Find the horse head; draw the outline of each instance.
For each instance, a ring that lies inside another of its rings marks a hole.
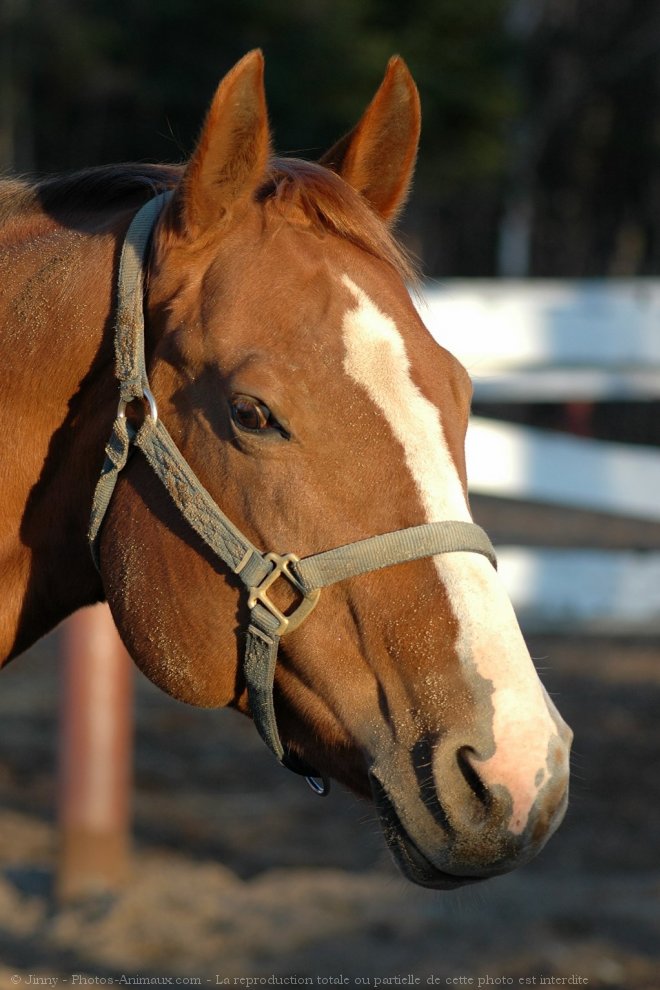
[[[382,534],[449,519],[470,523],[464,445],[471,395],[470,379],[458,360],[431,339],[409,298],[410,267],[389,229],[408,193],[416,155],[420,120],[418,92],[403,61],[393,58],[379,90],[356,127],[316,164],[271,157],[261,54],[252,52],[233,68],[218,88],[193,156],[184,170],[154,234],[145,304],[149,377],[162,419],[182,454],[225,514],[259,548],[307,556]],[[466,550],[413,559],[330,583],[305,623],[282,638],[275,677],[275,708],[278,730],[289,751],[374,800],[388,844],[404,874],[427,887],[450,887],[507,871],[534,856],[564,816],[570,733],[541,685],[495,568],[485,556]],[[101,535],[101,572],[114,617],[133,658],[150,679],[172,695],[197,706],[231,706],[250,714],[242,660],[248,609],[243,585],[188,526],[142,458],[134,456],[120,478]],[[297,605],[298,593],[288,580],[270,589],[281,615]]]

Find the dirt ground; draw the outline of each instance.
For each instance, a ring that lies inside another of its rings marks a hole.
[[[515,874],[452,893],[428,892],[405,883],[391,864],[370,807],[335,786],[328,800],[317,799],[302,782],[278,768],[248,722],[230,712],[201,712],[170,700],[137,675],[134,856],[131,879],[121,893],[58,909],[52,896],[56,841],[53,823],[57,699],[58,639],[55,633],[2,673],[0,697],[0,988],[39,984],[93,985],[190,981],[202,985],[315,985],[376,986],[584,986],[625,990],[660,990],[660,641],[530,636],[530,646],[547,687],[576,733],[572,799],[565,823],[536,861]]]

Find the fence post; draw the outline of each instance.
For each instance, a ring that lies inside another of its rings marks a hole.
[[[131,662],[119,638],[107,604],[79,610],[66,622],[62,631],[63,661],[60,714],[58,802],[59,848],[56,883],[57,897],[65,901],[114,890],[124,882],[128,873],[130,852],[130,815],[132,771],[133,687]]]

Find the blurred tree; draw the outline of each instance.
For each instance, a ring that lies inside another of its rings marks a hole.
[[[496,262],[497,230],[502,183],[507,159],[507,140],[509,123],[519,110],[519,102],[511,67],[515,58],[515,40],[509,32],[506,19],[511,0],[481,0],[469,4],[461,0],[437,0],[431,3],[413,0],[404,5],[392,0],[373,4],[373,24],[386,50],[400,50],[410,65],[422,95],[424,122],[416,186],[406,222],[413,232],[413,246],[423,258],[427,272],[482,275],[493,274]]]
[[[509,0],[424,0],[409,0],[407,6],[387,0],[162,0],[157,6],[147,0],[2,0],[3,40],[1,87],[4,112],[0,122],[1,164],[23,170],[51,171],[128,158],[183,159],[192,146],[205,107],[221,74],[250,47],[262,46],[267,58],[268,94],[278,150],[313,158],[355,122],[379,82],[389,55],[399,51],[408,61],[421,87],[425,113],[424,141],[415,196],[408,221],[408,237],[434,268],[492,268],[492,237],[483,237],[483,222],[496,223],[497,182],[505,159],[503,122],[515,108],[514,91],[505,75],[509,44],[502,21]]]
[[[31,164],[32,154],[30,143],[32,135],[31,104],[27,97],[30,60],[29,41],[25,29],[29,0],[3,0],[0,4],[0,169],[7,170],[13,167],[17,162]]]
[[[522,75],[527,99],[528,142],[523,181],[531,196],[532,228],[529,268],[540,275],[627,275],[657,273],[660,269],[660,242],[658,226],[660,199],[660,5],[654,0],[546,0],[531,34]]]
[[[540,274],[554,275],[656,272],[660,247],[658,224],[660,130],[655,111],[660,98],[660,7],[655,0],[469,0],[201,0],[13,0],[0,0],[0,168],[51,171],[126,159],[183,160],[191,148],[218,78],[248,49],[260,45],[267,57],[267,84],[277,149],[313,158],[354,123],[376,87],[391,53],[404,55],[420,87],[425,115],[417,182],[402,232],[429,272],[438,275]]]

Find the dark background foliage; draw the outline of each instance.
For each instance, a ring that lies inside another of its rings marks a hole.
[[[424,130],[416,187],[402,230],[429,274],[573,276],[650,274],[658,272],[659,161],[660,5],[651,0],[406,0],[140,0],[0,0],[0,169],[45,172],[123,160],[183,160],[190,150],[218,78],[247,50],[258,45],[266,51],[269,104],[279,152],[314,157],[354,123],[377,85],[389,56],[396,51],[407,60],[419,85],[424,107]]]

